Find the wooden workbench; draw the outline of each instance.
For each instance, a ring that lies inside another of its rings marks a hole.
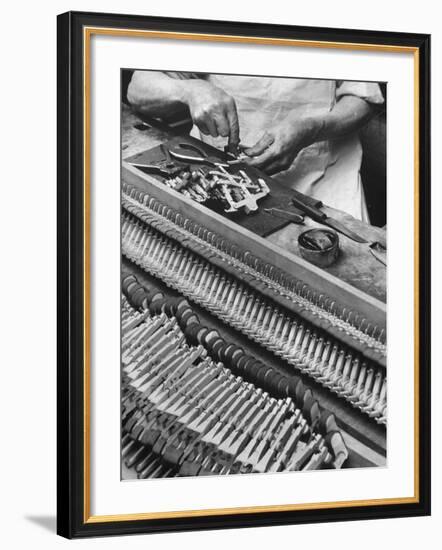
[[[371,296],[386,303],[386,267],[373,257],[369,250],[368,244],[357,243],[339,233],[340,245],[340,255],[337,261],[325,270]],[[153,127],[140,126],[140,120],[127,106],[123,104],[122,121],[122,156],[123,160],[133,155],[154,147],[171,138],[170,133]],[[274,243],[298,256],[299,252],[297,242],[298,235],[310,227],[318,227],[318,224],[306,216],[304,225],[289,224],[268,236],[267,240]],[[371,226],[341,211],[328,207],[324,207],[324,211],[330,216],[340,220],[348,227],[371,242],[379,240],[385,241],[385,230],[377,227]]]

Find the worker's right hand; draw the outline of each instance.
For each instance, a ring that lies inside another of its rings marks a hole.
[[[228,138],[228,146],[230,150],[235,150],[239,143],[239,124],[235,100],[220,88],[206,81],[198,79],[185,80],[186,92],[185,97],[193,121],[203,134],[215,137],[221,136]]]

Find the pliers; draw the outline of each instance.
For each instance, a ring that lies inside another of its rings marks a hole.
[[[134,162],[130,162],[131,165],[153,174],[159,175],[165,178],[170,178],[182,172],[183,168],[177,166],[172,160],[168,150],[164,145],[161,145],[160,148],[164,156],[162,160],[157,163],[153,164],[147,164]]]
[[[229,164],[216,161],[210,159],[206,152],[202,151],[200,148],[195,145],[188,143],[181,143],[177,145],[180,149],[187,150],[194,152],[197,156],[193,155],[185,154],[174,151],[169,149],[170,156],[182,162],[196,163],[200,163],[205,164],[212,167],[219,167],[228,168]]]

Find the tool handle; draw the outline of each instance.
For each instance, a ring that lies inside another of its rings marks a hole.
[[[206,158],[207,160],[208,156],[207,153],[194,144],[190,143],[183,142],[178,144],[178,147],[181,149],[187,150],[195,153],[199,156],[197,157]]]
[[[322,222],[327,219],[327,215],[319,209],[309,205],[304,202],[296,197],[292,197],[292,203],[310,217],[316,221]]]
[[[294,189],[290,189],[290,193],[293,198],[297,198],[300,201],[308,206],[311,206],[315,208],[321,208],[323,205],[322,201],[313,197],[304,194]]]

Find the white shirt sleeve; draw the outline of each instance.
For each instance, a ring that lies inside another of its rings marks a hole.
[[[351,95],[359,97],[370,103],[379,104],[384,104],[384,99],[378,83],[372,82],[342,81],[337,81],[336,94],[336,100],[345,95]]]

